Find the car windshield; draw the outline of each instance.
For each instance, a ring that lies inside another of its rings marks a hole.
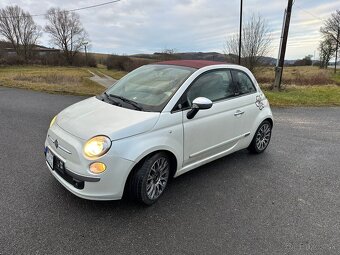
[[[155,111],[160,112],[171,98],[173,95],[182,84],[196,69],[192,68],[170,65],[163,65],[156,64],[152,65],[147,65],[139,68],[126,75],[113,86],[106,91],[106,95],[116,100],[123,99],[127,99],[125,102],[135,103],[140,106],[140,110],[149,111]]]

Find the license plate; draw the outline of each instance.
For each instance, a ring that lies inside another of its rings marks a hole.
[[[47,148],[46,155],[46,160],[51,168],[53,169],[54,161],[54,156],[51,151]]]

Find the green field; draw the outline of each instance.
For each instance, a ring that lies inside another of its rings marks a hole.
[[[287,106],[340,106],[340,86],[334,85],[324,85],[320,86],[295,86],[287,87],[284,91],[278,92],[274,92],[264,88],[264,92],[269,101],[272,106],[286,107]]]
[[[272,106],[340,106],[340,70],[335,76],[331,70],[321,70],[316,67],[289,67],[284,69],[283,82],[284,91],[278,92],[271,91],[269,87],[274,78],[274,68],[267,68],[256,69],[255,75],[269,100]],[[62,67],[30,66],[0,67],[0,86],[28,89],[51,93],[66,94],[90,96],[102,93],[105,88],[89,79],[92,75],[87,71],[90,70],[100,76],[108,75],[115,79],[119,79],[126,74],[126,72],[113,70],[107,70],[104,66],[100,65],[96,68]]]

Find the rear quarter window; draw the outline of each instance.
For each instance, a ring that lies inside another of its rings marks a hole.
[[[248,75],[242,71],[236,70],[232,70],[232,73],[233,79],[237,87],[238,93],[241,94],[247,94],[256,92],[256,89],[253,83]]]

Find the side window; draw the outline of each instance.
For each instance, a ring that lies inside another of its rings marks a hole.
[[[189,106],[195,98],[200,97],[205,97],[209,99],[214,102],[223,99],[234,96],[235,92],[230,71],[228,70],[219,70],[215,71],[211,71],[204,74],[199,77],[192,85],[187,92],[187,97]]]
[[[234,81],[237,86],[238,93],[241,94],[246,94],[255,92],[256,90],[253,84],[253,83],[248,76],[244,72],[235,70],[232,70],[232,73]]]

